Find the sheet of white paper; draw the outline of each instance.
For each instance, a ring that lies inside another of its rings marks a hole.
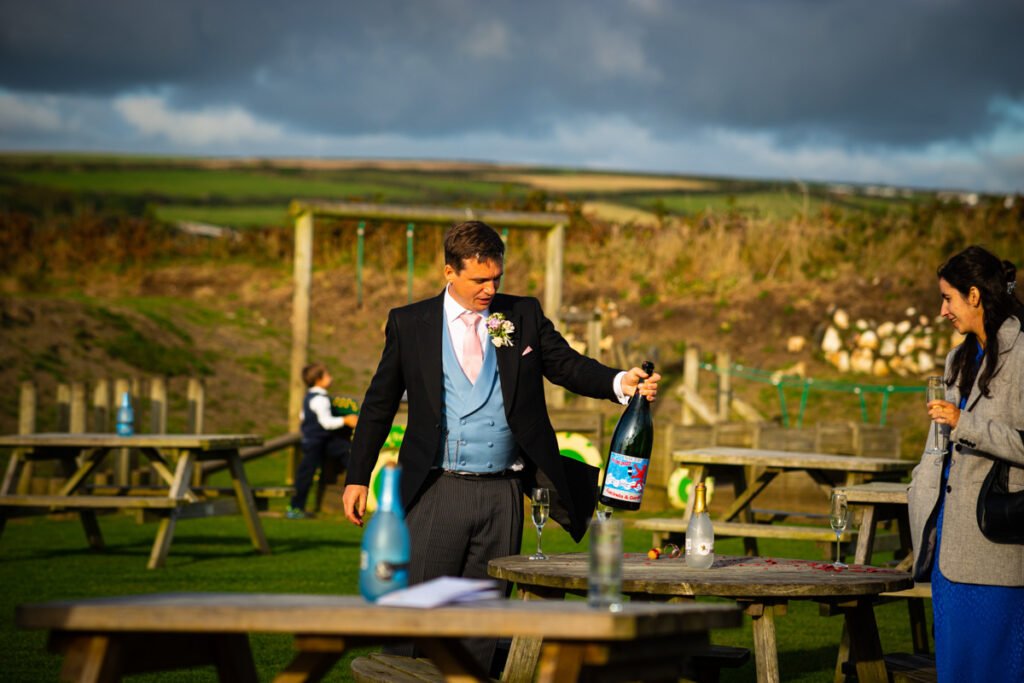
[[[465,602],[500,597],[500,592],[496,590],[495,581],[488,579],[470,579],[455,577],[440,577],[433,580],[404,589],[388,593],[377,600],[378,605],[428,608],[458,602]]]

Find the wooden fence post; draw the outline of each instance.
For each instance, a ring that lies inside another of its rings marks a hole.
[[[131,465],[130,450],[126,448],[122,448],[118,450],[114,459],[114,476],[116,485],[121,486],[131,486]],[[132,398],[131,387],[129,380],[123,378],[115,379],[114,388],[114,411],[116,412],[120,405],[124,394],[128,392],[130,400]],[[132,403],[134,408],[134,400]]]
[[[727,351],[721,351],[716,356],[716,362],[718,373],[718,399],[717,403],[718,419],[719,422],[728,422],[731,414],[731,396],[732,392],[731,383],[731,354]]]
[[[203,434],[204,423],[205,390],[202,380],[197,378],[189,378],[187,391],[188,411],[187,429],[189,434]]]
[[[92,412],[92,431],[100,433],[104,433],[110,431],[110,383],[107,378],[99,379],[93,389]]]
[[[684,371],[683,384],[686,391],[692,396],[698,396],[700,363],[699,356],[699,348],[695,345],[688,344],[684,356]],[[686,401],[683,401],[681,421],[684,426],[694,425],[696,421],[693,409]]]
[[[82,433],[87,431],[86,388],[84,382],[71,382],[70,387],[69,430],[71,433]]]
[[[36,432],[36,420],[37,398],[35,384],[31,381],[22,381],[19,390],[19,411],[18,434],[31,434]],[[20,495],[30,494],[30,487],[34,465],[33,461],[28,461],[23,464],[21,474],[18,480],[16,492]]]
[[[166,379],[162,377],[156,377],[151,380],[150,389],[150,432],[156,434],[164,434],[167,430],[167,396]]]
[[[69,385],[62,382],[57,385],[56,402],[56,431],[62,433],[68,431],[70,426],[70,407],[71,391]]]
[[[28,434],[35,433],[36,429],[36,411],[37,401],[35,384],[31,381],[22,381],[20,384],[19,395],[19,409],[18,434]]]

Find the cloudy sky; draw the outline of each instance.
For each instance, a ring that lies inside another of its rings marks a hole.
[[[1024,193],[1024,2],[1017,0],[548,0],[544,1],[388,0],[0,0],[0,150],[63,150],[194,155],[443,158],[609,169],[872,183]]]

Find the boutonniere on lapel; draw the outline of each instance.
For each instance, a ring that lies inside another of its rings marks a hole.
[[[499,348],[507,346],[512,348],[513,344],[511,336],[515,331],[515,326],[503,313],[497,312],[488,316],[485,321],[487,332],[493,345]]]

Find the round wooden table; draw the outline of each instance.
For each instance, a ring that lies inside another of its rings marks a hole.
[[[705,570],[687,568],[684,558],[649,560],[645,554],[627,553],[624,558],[623,593],[634,600],[694,599],[697,595],[734,598],[753,619],[754,651],[758,682],[780,681],[774,616],[784,614],[788,600],[810,600],[826,605],[844,615],[850,639],[851,658],[856,666],[859,681],[885,683],[887,677],[872,605],[872,599],[880,593],[906,589],[914,585],[911,576],[903,571],[859,565],[837,570],[829,562],[755,557],[717,556],[712,568]],[[524,555],[499,558],[489,563],[489,575],[516,583],[525,598],[557,598],[569,593],[586,595],[588,558],[586,553],[551,555],[548,561],[530,561]]]

